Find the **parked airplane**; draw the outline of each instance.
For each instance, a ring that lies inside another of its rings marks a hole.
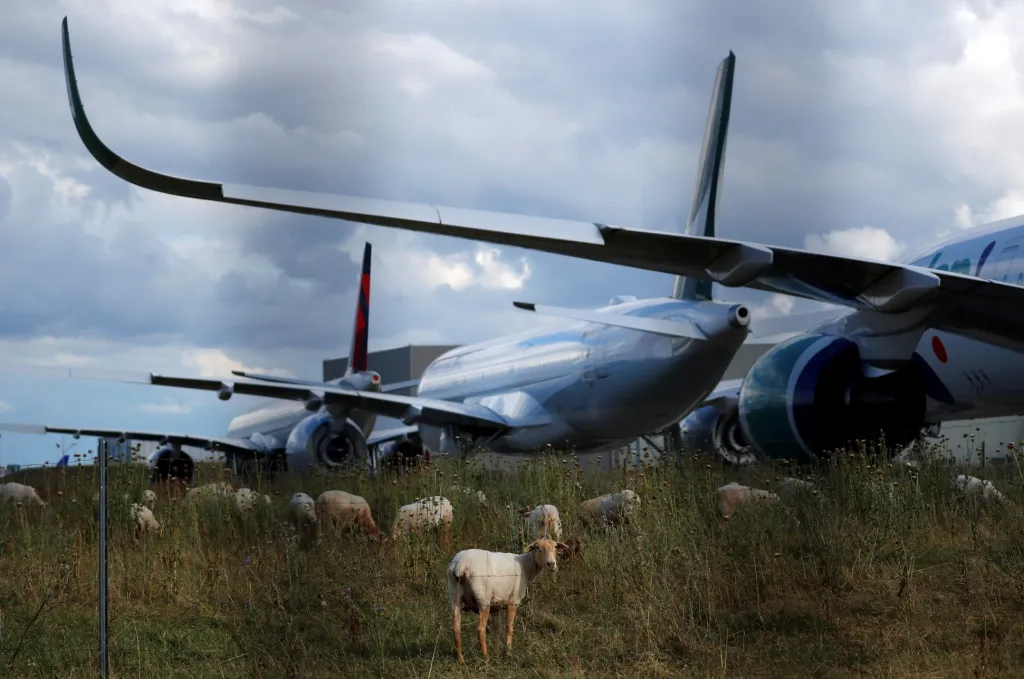
[[[559,318],[537,328],[454,349],[432,362],[419,380],[416,397],[372,393],[311,382],[272,380],[264,376],[239,374],[247,382],[192,379],[150,375],[147,381],[157,385],[219,390],[224,397],[253,390],[287,399],[314,398],[339,407],[357,407],[399,420],[406,426],[393,432],[396,437],[415,431],[431,452],[456,452],[459,442],[504,453],[530,453],[545,445],[570,446],[582,451],[604,448],[670,427],[703,401],[717,382],[748,334],[749,312],[746,306],[711,301],[710,282],[677,278],[671,297],[639,300],[630,296],[615,297],[608,306],[588,311],[516,303],[517,308]],[[712,237],[727,133],[734,61],[731,55],[719,65],[706,128],[693,201],[686,231],[699,239]],[[106,148],[92,132],[78,98],[73,74],[68,75],[76,125],[92,149]],[[111,167],[129,166],[106,150],[99,153]],[[127,171],[134,177],[140,172],[159,185],[159,176],[142,169]]]
[[[160,174],[129,163],[102,144],[87,120],[75,79],[65,18],[63,40],[66,81],[74,123],[88,151],[113,174],[141,187],[174,195],[326,217],[525,248],[684,276],[699,298],[708,298],[709,281],[799,297],[842,307],[825,313],[832,318],[807,326],[807,330],[778,344],[759,358],[741,380],[720,384],[703,404],[716,410],[713,419],[705,409],[693,418],[727,424],[742,437],[724,437],[726,447],[749,448],[761,457],[813,460],[851,440],[873,438],[883,430],[889,442],[898,444],[916,437],[926,423],[1024,413],[1024,274],[1024,216],[993,223],[933,246],[902,262],[884,262],[718,238],[711,234],[654,232],[609,225],[192,180]],[[717,174],[702,172],[701,182],[717,182]]]
[[[269,470],[280,468],[297,469],[314,466],[332,469],[367,456],[367,446],[377,442],[371,434],[377,417],[375,412],[353,408],[351,404],[334,401],[326,403],[303,387],[290,386],[304,381],[270,376],[261,377],[276,384],[259,383],[238,389],[238,393],[268,397],[269,404],[239,415],[231,420],[226,437],[209,437],[161,432],[115,430],[81,427],[58,427],[13,423],[0,423],[0,430],[38,434],[55,433],[79,436],[115,437],[119,440],[156,441],[163,443],[145,462],[155,478],[192,478],[196,461],[181,449],[183,445],[222,452],[229,467],[237,473],[258,460]],[[365,243],[352,340],[345,376],[327,383],[331,388],[359,393],[378,393],[409,387],[409,382],[381,386],[379,373],[367,369],[371,267],[371,243]],[[230,385],[215,382],[220,400],[228,400],[234,392]],[[302,398],[281,402],[281,390],[302,393]],[[210,380],[180,378],[179,386],[191,386],[194,382],[209,386]]]

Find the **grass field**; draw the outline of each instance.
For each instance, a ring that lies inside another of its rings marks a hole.
[[[948,486],[953,470],[936,464],[913,473],[898,466],[873,467],[858,455],[817,472],[819,493],[742,513],[725,523],[715,513],[714,489],[731,479],[771,488],[784,469],[725,470],[699,458],[642,472],[580,473],[570,456],[543,459],[501,478],[445,462],[403,478],[301,476],[279,480],[270,490],[276,502],[245,523],[225,509],[196,515],[160,489],[155,515],[167,528],[164,536],[134,541],[121,495],[148,487],[139,467],[113,467],[110,472],[112,505],[110,581],[111,676],[122,677],[879,677],[1024,677],[1024,531],[1024,489],[1017,466],[985,471],[1018,506],[980,509],[960,501]],[[97,675],[97,545],[90,498],[97,488],[94,468],[43,471],[29,479],[51,503],[39,513],[6,507],[0,519],[0,677],[91,677]],[[583,536],[586,549],[534,583],[518,615],[513,652],[506,657],[499,633],[488,637],[492,659],[485,667],[475,637],[476,615],[463,614],[465,667],[456,664],[444,572],[454,552],[471,546],[517,552],[523,545],[518,518],[505,505],[521,507],[548,501],[559,506],[567,533]],[[367,497],[382,528],[389,528],[397,506],[437,491],[453,481],[485,491],[489,507],[480,510],[472,498],[450,493],[455,509],[452,545],[443,548],[428,536],[383,548],[359,537],[329,536],[311,550],[291,547],[279,515],[290,493],[301,489],[314,497],[326,488],[342,488]],[[634,524],[610,531],[582,529],[574,509],[582,499],[628,486],[642,497],[641,513]],[[204,469],[197,483],[217,479],[220,470]]]

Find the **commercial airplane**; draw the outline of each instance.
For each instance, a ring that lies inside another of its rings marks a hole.
[[[889,443],[898,444],[916,437],[925,425],[948,421],[1024,413],[1024,256],[1024,216],[996,222],[942,242],[902,262],[885,262],[719,238],[712,232],[669,233],[590,223],[201,181],[164,175],[129,163],[102,143],[87,120],[75,79],[65,18],[63,37],[65,73],[73,120],[82,141],[99,163],[126,182],[166,194],[312,215],[525,248],[682,276],[696,300],[710,298],[710,282],[809,299],[836,306],[761,356],[742,379],[719,384],[701,404],[707,408],[693,415],[735,434],[722,440],[763,458],[819,459],[852,440],[876,438],[883,430]],[[638,316],[641,308],[623,306],[603,312],[623,320]],[[699,183],[717,187],[718,174],[701,170]],[[492,412],[476,411],[480,424],[493,420]],[[704,160],[721,166],[717,154],[706,154]],[[576,311],[536,309],[572,316]],[[699,377],[715,371],[702,365]]]
[[[708,396],[748,334],[749,310],[743,304],[728,304],[711,300],[710,282],[677,278],[671,297],[638,300],[630,296],[615,297],[605,308],[576,310],[516,302],[517,308],[557,318],[534,329],[454,349],[432,362],[419,380],[416,396],[375,393],[314,382],[276,379],[238,372],[243,381],[204,380],[150,375],[145,380],[156,385],[216,390],[225,398],[232,393],[254,393],[289,399],[315,399],[332,407],[356,407],[401,421],[404,426],[391,432],[395,437],[415,432],[429,451],[448,453],[481,446],[498,453],[529,453],[547,445],[572,447],[580,451],[604,449],[674,425]],[[722,174],[732,86],[733,62],[731,55],[719,66],[707,123],[694,196],[686,232],[713,235],[718,189]],[[72,73],[68,77],[76,125],[90,148],[114,167],[130,167],[101,144],[84,115]],[[142,169],[127,171],[135,177],[140,172],[158,184],[159,176]]]
[[[223,453],[227,466],[237,473],[245,472],[251,463],[259,461],[269,471],[280,468],[293,470],[314,466],[333,470],[367,455],[367,446],[377,443],[372,434],[377,416],[375,412],[353,408],[350,404],[334,401],[328,403],[308,393],[308,389],[289,386],[303,381],[270,376],[261,377],[276,384],[257,383],[239,388],[238,393],[268,397],[269,404],[239,415],[231,420],[226,437],[210,437],[160,432],[115,430],[79,427],[58,427],[13,423],[0,423],[0,430],[37,434],[68,434],[77,439],[81,436],[115,437],[119,440],[157,441],[163,444],[144,461],[155,479],[173,477],[192,479],[196,461],[182,449],[183,444]],[[365,243],[351,347],[345,375],[328,383],[331,388],[361,393],[380,393],[412,386],[405,382],[382,386],[379,374],[367,368],[372,244]],[[207,389],[210,381],[179,377],[176,384],[185,387],[197,382]],[[230,386],[215,382],[221,400],[228,400],[233,392]],[[281,402],[281,390],[302,393],[305,397]]]

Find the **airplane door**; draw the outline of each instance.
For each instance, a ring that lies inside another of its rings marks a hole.
[[[584,362],[583,379],[590,387],[593,387],[596,381],[607,378],[608,374],[607,366],[605,364],[605,344],[598,342],[590,344],[587,350],[587,356]],[[589,330],[583,333],[583,341],[586,342],[594,337],[595,331]]]
[[[1023,238],[1017,238],[1007,243],[1003,248],[990,279],[996,281],[1020,285],[1024,282],[1024,271],[1019,271],[1024,260],[1019,257]]]

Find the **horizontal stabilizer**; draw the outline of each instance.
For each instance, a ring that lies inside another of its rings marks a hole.
[[[116,438],[128,441],[153,441],[164,444],[186,445],[209,450],[244,452],[259,452],[247,440],[218,437],[210,437],[160,432],[90,428],[57,427],[19,423],[0,423],[0,431],[38,435],[49,434],[58,434],[69,435],[75,438],[82,436],[104,438]]]
[[[418,387],[420,380],[418,379],[414,379],[405,381],[387,384],[381,387],[381,392],[388,393],[405,389]]]
[[[327,383],[296,378],[289,378],[277,376],[253,373],[239,370],[231,370],[233,375],[266,382],[312,386],[322,386]]]
[[[618,314],[586,309],[574,309],[552,306],[545,306],[522,302],[512,302],[518,308],[540,314],[602,324],[673,337],[679,337],[702,340],[707,339],[706,335],[693,323],[685,321],[648,318]]]

